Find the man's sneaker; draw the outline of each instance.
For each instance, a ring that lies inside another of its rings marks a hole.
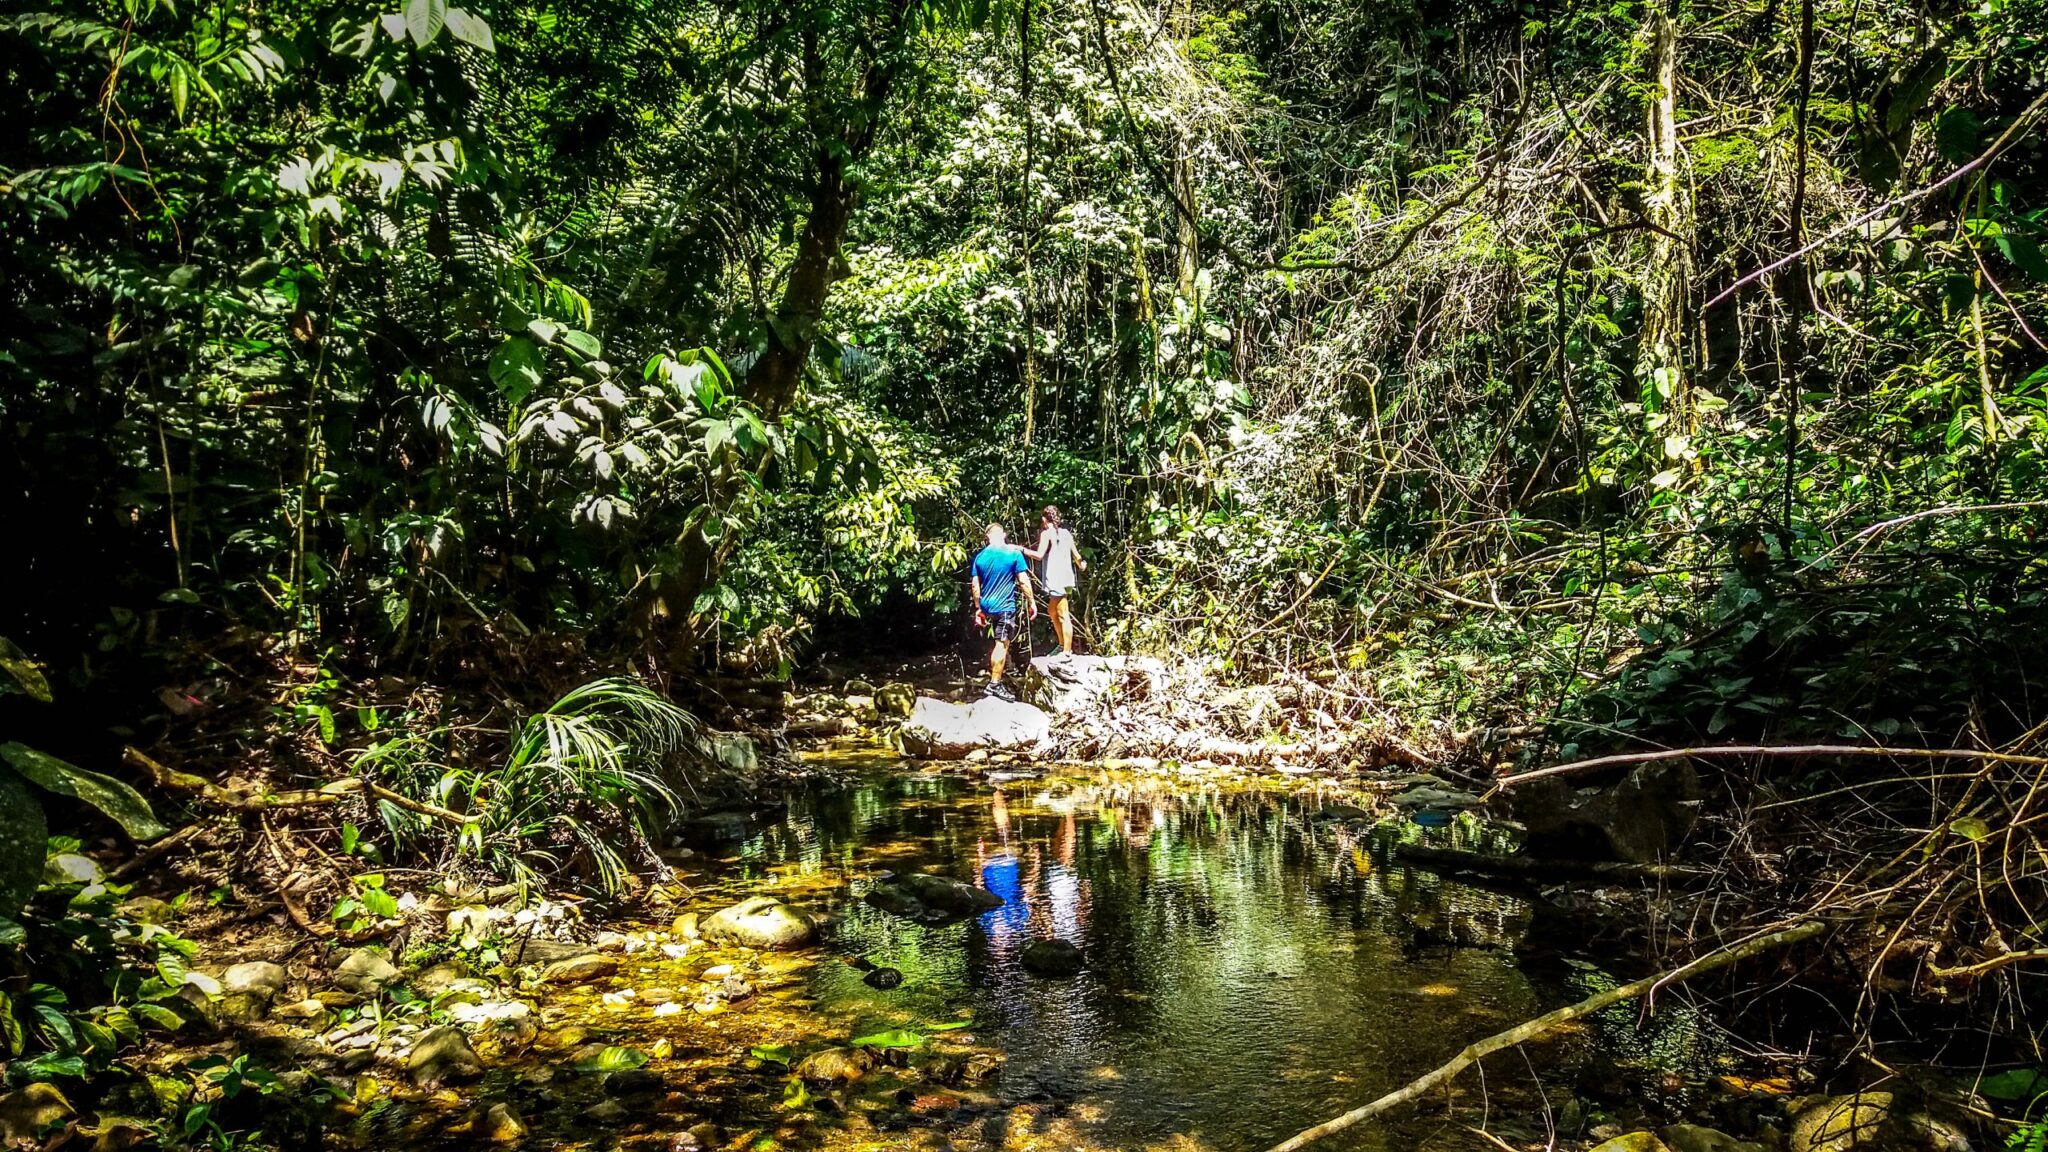
[[[1013,692],[1004,682],[993,682],[988,685],[985,695],[989,697],[1009,702],[1015,702],[1016,698]]]

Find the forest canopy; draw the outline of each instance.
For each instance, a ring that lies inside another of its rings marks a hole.
[[[2038,648],[2048,266],[2044,245],[2044,7],[2033,0],[1929,8],[1855,2],[1602,4],[849,0],[769,4],[213,5],[65,0],[0,23],[15,112],[0,131],[7,521],[18,551],[15,644],[50,666],[72,704],[142,722],[156,690],[263,662],[302,730],[342,747],[370,736],[325,698],[376,678],[481,677],[531,710],[587,672],[740,668],[784,674],[845,621],[884,617],[948,634],[977,526],[1053,502],[1102,553],[1083,611],[1093,643],[1191,652],[1245,672],[1318,663],[1359,682],[1344,715],[1454,734],[1536,721],[1561,752],[1633,731],[1667,740],[1816,736],[2009,739],[2034,727],[2033,704],[2000,689]],[[97,738],[61,729],[65,706],[25,722],[73,752]],[[545,670],[546,693],[512,686],[513,669]]]

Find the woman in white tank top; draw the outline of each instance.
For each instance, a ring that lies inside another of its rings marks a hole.
[[[1029,558],[1042,564],[1042,581],[1048,600],[1048,611],[1062,655],[1072,655],[1072,623],[1068,608],[1068,596],[1077,582],[1077,573],[1085,571],[1087,566],[1070,531],[1062,525],[1060,513],[1056,506],[1047,505],[1043,512],[1040,536],[1035,549],[1023,549]]]

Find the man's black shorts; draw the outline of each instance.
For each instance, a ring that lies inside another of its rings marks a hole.
[[[989,633],[993,640],[1007,643],[1014,639],[1017,631],[1017,612],[985,613],[988,624]]]

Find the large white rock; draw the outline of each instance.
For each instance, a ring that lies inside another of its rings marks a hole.
[[[1147,689],[1164,672],[1164,665],[1156,659],[1138,657],[1053,654],[1032,659],[1025,680],[1025,692],[1032,702],[1054,714],[1068,715],[1099,710],[1119,685],[1132,681]]]
[[[986,697],[969,704],[958,704],[920,696],[899,732],[904,751],[912,755],[935,759],[962,759],[975,750],[1035,751],[1051,741],[1050,721],[1046,714],[1034,705]]]

